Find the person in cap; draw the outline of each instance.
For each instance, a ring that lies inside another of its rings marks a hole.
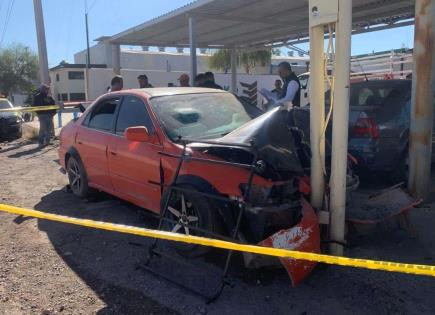
[[[39,130],[38,143],[40,148],[45,146],[50,143],[50,138],[54,131],[53,117],[57,110],[45,110],[43,111],[37,111],[36,113],[38,117],[39,123]],[[44,106],[48,106],[55,105],[55,100],[51,97],[50,92],[50,86],[46,84],[42,84],[38,92],[33,99],[33,106],[37,107]]]
[[[111,84],[109,92],[114,92],[119,91],[123,89],[123,80],[122,76],[118,75],[117,75],[111,79]]]
[[[153,88],[153,86],[149,83],[147,75],[143,74],[141,75],[139,75],[137,79],[138,79],[139,87],[142,88]]]
[[[277,100],[279,103],[284,104],[290,102],[293,104],[293,107],[300,107],[300,101],[301,85],[297,76],[292,70],[290,63],[283,61],[278,66],[278,71],[280,76],[284,83],[280,94]]]
[[[180,83],[180,87],[190,87],[190,82],[189,84],[190,79],[188,75],[186,74],[182,74],[178,79],[178,80]]]

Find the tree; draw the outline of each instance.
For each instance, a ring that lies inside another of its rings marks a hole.
[[[271,50],[257,50],[259,51],[247,52],[237,52],[237,66],[243,66],[248,75],[253,67],[254,69],[257,64],[259,64],[264,67],[271,62],[271,58],[272,54]],[[222,49],[214,53],[210,58],[208,63],[210,68],[218,70],[222,70],[226,72],[231,68],[231,50],[226,49]]]
[[[36,54],[32,52],[29,48],[19,44],[15,44],[5,49],[0,50],[0,92],[10,95],[15,92],[16,93],[30,94],[33,87],[33,81],[36,80],[38,73],[38,59]]]

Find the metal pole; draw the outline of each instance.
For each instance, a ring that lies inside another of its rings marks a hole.
[[[411,120],[409,146],[409,189],[413,196],[420,198],[424,198],[428,197],[430,189],[431,169],[432,137],[434,113],[435,77],[435,45],[434,41],[435,35],[435,0],[415,0],[415,29],[414,52],[414,66],[412,90]]]
[[[330,236],[331,240],[344,243],[345,220],[346,194],[347,156],[348,146],[348,123],[349,119],[350,75],[351,36],[352,28],[352,0],[339,0],[339,7],[338,20],[336,34],[336,64],[335,71],[336,75],[335,82],[333,121],[332,158],[331,167],[331,177],[330,181],[331,193],[330,207],[331,211],[331,221]],[[343,246],[336,243],[331,243],[331,252],[335,255],[343,255]]]
[[[232,48],[231,51],[231,91],[233,94],[237,94],[237,52],[235,48]]]
[[[189,29],[190,49],[190,77],[192,81],[192,83],[195,82],[195,78],[197,74],[197,69],[196,40],[196,31],[195,26],[196,26],[195,22],[195,18],[191,16],[189,16]]]
[[[87,53],[86,60],[85,79],[85,96],[86,100],[89,100],[89,71],[91,63],[90,51],[89,38],[88,16],[88,9],[87,0],[85,0],[85,25],[86,33]]]
[[[40,76],[41,84],[50,84],[47,53],[45,33],[44,22],[42,7],[41,0],[33,0],[34,7],[35,21],[37,34],[38,46],[39,63],[40,71]]]
[[[310,76],[310,84],[309,97],[311,106],[310,113],[310,141],[312,150],[311,167],[311,202],[313,206],[318,209],[322,208],[325,184],[323,168],[325,163],[325,139],[322,133],[323,126],[325,122],[325,89],[324,66],[324,25],[310,27],[310,59],[311,63]]]
[[[113,67],[113,71],[115,75],[120,75],[121,66],[120,63],[120,45],[118,44],[112,44],[112,53],[113,61],[112,59]]]

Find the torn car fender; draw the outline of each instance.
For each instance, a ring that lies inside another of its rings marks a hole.
[[[320,253],[320,235],[318,218],[314,210],[307,200],[302,197],[303,217],[299,223],[290,229],[280,231],[276,233],[259,243],[259,245],[264,246],[299,251],[305,252]],[[309,275],[316,265],[316,263],[308,261],[288,258],[280,258],[281,263],[285,267],[294,287],[295,286],[300,283],[305,277]]]

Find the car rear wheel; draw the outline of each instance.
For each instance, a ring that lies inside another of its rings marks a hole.
[[[171,193],[171,196],[165,216],[172,221],[166,221],[164,226],[167,231],[189,235],[213,237],[205,233],[191,229],[198,228],[214,233],[219,233],[220,229],[220,222],[216,211],[211,202],[207,200],[204,196],[197,194],[198,190],[191,186],[186,185],[181,188],[192,190],[188,192],[175,190]],[[185,257],[198,257],[207,253],[211,250],[204,246],[181,243],[178,242],[173,245],[179,254]],[[162,211],[169,196],[168,191],[162,196]]]
[[[67,171],[69,182],[70,188],[74,195],[81,198],[86,198],[91,194],[92,190],[88,185],[88,181],[85,169],[81,162],[76,158],[72,156],[68,159],[67,164]]]

